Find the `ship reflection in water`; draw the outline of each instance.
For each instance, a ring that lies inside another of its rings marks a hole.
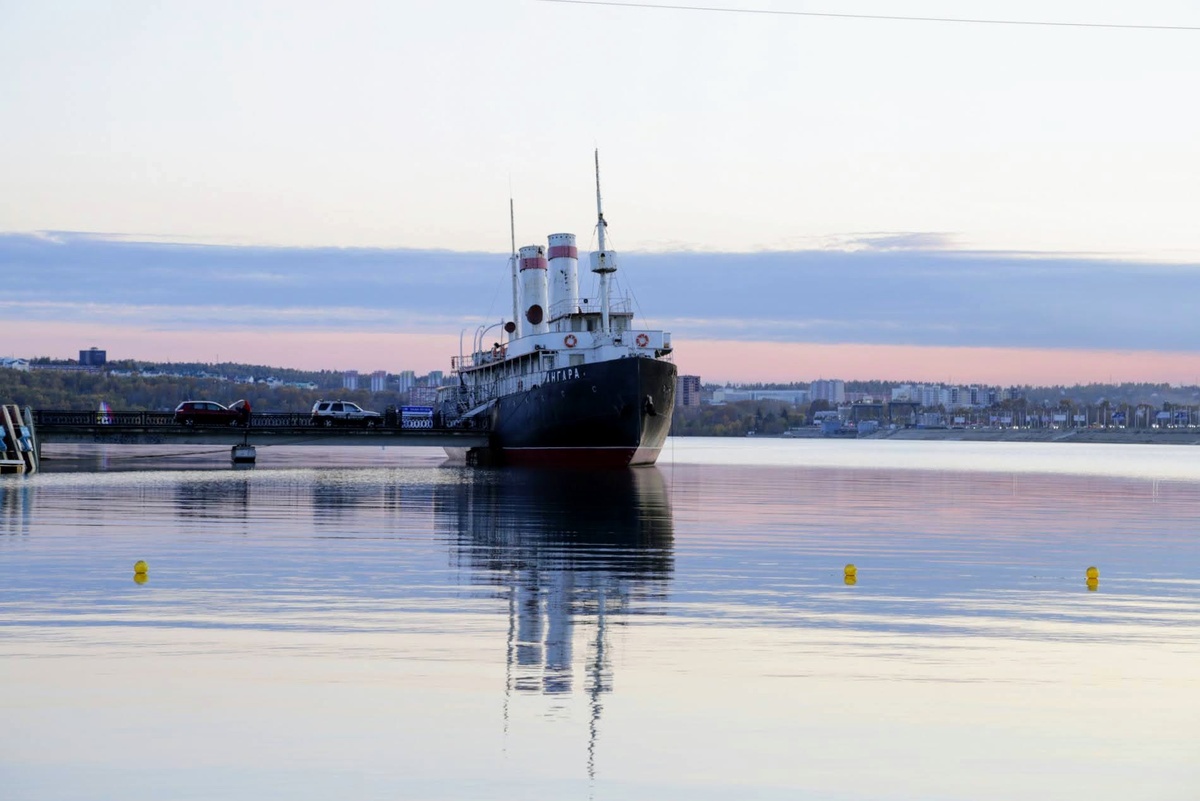
[[[580,687],[588,697],[591,716],[588,751],[588,775],[594,775],[594,751],[604,695],[613,689],[612,665],[608,655],[609,627],[663,606],[672,569],[673,524],[666,486],[657,468],[618,470],[511,470],[476,473],[463,483],[440,487],[435,494],[435,518],[439,531],[457,543],[456,555],[461,565],[471,568],[471,581],[496,587],[509,602],[506,653],[505,724],[509,699],[514,692],[564,697]],[[581,648],[582,677],[575,676],[576,648]]]

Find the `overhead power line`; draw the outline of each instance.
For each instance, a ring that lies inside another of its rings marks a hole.
[[[543,2],[576,5],[583,5],[646,9],[786,16],[865,20],[950,23],[984,25],[996,25],[1129,30],[1169,31],[1200,31],[1200,26],[1131,24],[995,19],[912,16],[816,12],[781,10],[679,5],[639,2],[617,2],[613,0],[537,0]]]

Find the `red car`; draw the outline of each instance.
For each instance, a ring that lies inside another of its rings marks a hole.
[[[227,407],[219,403],[210,401],[193,401],[181,402],[176,408],[174,414],[174,421],[189,426],[199,424],[234,425],[238,424],[247,425],[250,417],[250,404],[244,400],[239,400]]]

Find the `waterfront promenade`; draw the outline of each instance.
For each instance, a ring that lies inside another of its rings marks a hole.
[[[1200,445],[1200,427],[1188,427],[1157,429],[1127,428],[1090,429],[1086,428],[1065,429],[1045,428],[979,428],[883,428],[856,438],[852,432],[844,432],[829,438],[836,439],[889,439],[911,441],[1040,442],[1104,443],[1117,444],[1161,444]],[[816,439],[826,437],[819,428],[810,427],[799,429],[792,429],[780,438]]]
[[[892,430],[882,429],[868,436],[874,439],[888,439],[934,441],[1066,442],[1084,443],[1161,444],[1200,445],[1200,428],[1136,429],[1048,429],[996,429],[992,428],[962,429],[929,429],[905,428]]]

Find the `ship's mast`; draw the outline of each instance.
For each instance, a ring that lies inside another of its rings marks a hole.
[[[511,249],[510,262],[512,282],[512,307],[513,311],[512,320],[514,327],[509,339],[519,339],[522,335],[522,329],[519,311],[519,293],[517,259],[517,253],[515,245],[515,216],[513,200],[510,196],[510,227]]]
[[[606,222],[603,216],[601,196],[598,154],[598,147],[595,152],[596,189],[598,220],[597,226],[598,232],[598,253],[593,254],[592,265],[592,272],[599,274],[602,309],[602,331],[606,334],[610,334],[610,286],[609,275],[617,270],[616,265],[615,254],[608,254],[606,246]]]

